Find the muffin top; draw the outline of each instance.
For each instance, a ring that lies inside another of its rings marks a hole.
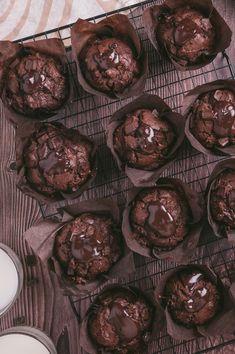
[[[130,213],[130,224],[133,232],[133,236],[142,246],[151,247],[162,250],[174,248],[180,242],[185,238],[189,230],[190,213],[188,204],[183,194],[171,187],[163,187],[159,186],[157,187],[145,189],[139,192],[132,203]]]
[[[132,49],[127,43],[120,39],[116,38],[103,38],[93,37],[86,45],[82,51],[79,58],[82,72],[88,82],[91,86],[99,91],[107,93],[121,93],[129,86],[135,83],[140,73],[139,65],[134,56],[134,53]]]
[[[157,35],[162,43],[164,44],[168,51],[177,61],[183,65],[187,65],[200,63],[203,56],[213,54],[213,46],[215,38],[215,31],[211,23],[209,18],[198,11],[189,6],[185,6],[172,10],[167,11],[160,16],[160,22],[159,31]]]
[[[16,58],[9,68],[6,79],[6,99],[9,106],[15,110],[15,111],[24,115],[31,115],[35,118],[48,116],[52,115],[64,104],[68,97],[69,92],[68,73],[64,65],[56,58],[31,50],[30,51],[26,51],[20,56]]]
[[[235,228],[235,170],[229,169],[219,174],[219,175],[216,179],[211,190],[210,203],[211,212],[213,217],[218,223],[223,224],[232,228]]]
[[[114,263],[115,264],[122,255],[122,245],[120,233],[115,222],[113,220],[110,215],[90,213],[83,213],[72,221],[64,225],[56,234],[54,248],[54,255],[62,267],[65,278],[75,284],[85,284],[90,281],[97,279],[100,275],[108,272]]]
[[[188,266],[187,268],[178,271],[168,279],[165,287],[163,296],[165,305],[175,321],[188,327],[191,327],[195,325],[202,325],[206,323],[215,316],[219,309],[221,298],[220,292],[217,286],[206,276],[201,269]]]
[[[235,144],[235,93],[226,89],[219,89],[202,94],[195,102],[192,108],[192,132],[201,144],[207,148],[219,147],[222,148],[230,145]]]
[[[91,338],[96,345],[97,346],[116,353],[125,354],[129,353],[142,354],[147,341],[151,332],[153,317],[153,308],[143,295],[139,294],[137,295],[132,291],[127,288],[119,288],[111,290],[106,290],[98,299],[94,305],[96,310],[90,317],[88,323],[88,331]]]
[[[71,193],[75,191],[87,181],[92,176],[92,163],[93,161],[92,152],[94,148],[92,142],[86,137],[82,135],[76,130],[66,128],[61,124],[42,123],[38,130],[33,133],[29,138],[27,143],[24,148],[23,157],[27,182],[28,181],[34,189],[40,193],[50,196],[54,196],[61,192]]]
[[[151,170],[157,167],[165,161],[166,154],[168,155],[176,137],[172,125],[166,119],[160,118],[158,112],[155,110],[152,111],[148,109],[139,109],[131,113],[127,114],[122,124],[115,129],[113,138],[114,148],[119,157],[123,163],[127,164],[131,167],[147,170]]]

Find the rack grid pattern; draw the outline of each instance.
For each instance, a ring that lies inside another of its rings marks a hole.
[[[96,97],[87,93],[78,85],[76,77],[76,64],[71,60],[70,35],[71,24],[63,27],[22,39],[20,42],[24,43],[28,41],[57,37],[62,39],[67,49],[67,59],[73,87],[73,94],[69,103],[59,116],[50,118],[49,121],[59,121],[68,127],[78,128],[82,132],[95,140],[98,146],[98,173],[95,180],[79,199],[57,203],[48,206],[40,205],[41,211],[44,218],[52,217],[58,215],[57,209],[67,204],[72,204],[80,200],[108,197],[113,196],[121,206],[125,204],[126,194],[132,185],[123,173],[119,171],[106,144],[106,138],[105,133],[108,122],[112,114],[118,109],[130,101],[130,99],[112,101],[103,97]],[[225,52],[218,55],[214,62],[199,70],[188,72],[177,72],[167,58],[160,56],[154,49],[148,39],[141,22],[141,17],[145,8],[154,4],[161,4],[162,0],[148,1],[95,17],[88,19],[95,22],[115,13],[124,13],[128,15],[141,40],[148,55],[149,71],[145,88],[145,92],[159,95],[176,111],[181,112],[183,96],[187,91],[200,84],[219,79],[235,78],[235,74],[229,58]],[[164,171],[163,176],[177,177],[188,183],[195,190],[204,194],[208,178],[215,165],[221,158],[205,156],[192,148],[189,143],[185,141],[174,163]],[[195,253],[192,263],[206,264],[211,266],[221,278],[224,283],[229,286],[235,277],[235,252],[225,239],[216,239],[209,228],[204,228],[199,245]],[[164,329],[148,348],[148,354],[162,353],[167,354],[191,354],[213,352],[220,353],[216,349],[222,348],[221,353],[227,353],[226,349],[229,344],[235,344],[235,336],[221,336],[211,339],[202,338],[188,341],[176,341],[169,337]],[[135,285],[146,291],[151,291],[157,284],[162,273],[176,266],[168,261],[154,260],[135,255],[136,273],[128,278],[120,279],[118,282]],[[71,305],[79,321],[82,317],[98,292],[94,292],[90,295],[79,298],[70,298]],[[86,353],[79,347],[79,353]],[[114,279],[111,283],[118,281]]]

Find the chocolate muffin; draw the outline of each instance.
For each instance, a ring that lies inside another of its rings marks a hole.
[[[168,310],[175,321],[187,327],[191,327],[197,325],[203,325],[213,318],[219,311],[221,299],[221,293],[217,285],[212,282],[202,270],[196,267],[192,267],[188,266],[187,268],[178,271],[168,279],[164,291],[164,305],[167,306]]]
[[[220,89],[201,94],[192,107],[192,132],[199,142],[205,147],[210,149],[214,147],[218,147],[222,148],[230,145],[235,144],[235,93],[230,90],[224,89]]]
[[[11,64],[7,73],[6,82],[6,98],[7,104],[17,112],[27,116],[40,117],[44,118],[55,114],[58,109],[64,104],[68,97],[69,93],[69,82],[67,69],[58,59],[35,51],[22,49],[21,55],[16,58]]]
[[[235,170],[228,169],[223,172],[219,174],[215,181],[211,190],[210,201],[210,206],[212,215],[215,221],[225,226],[230,228],[235,229]]]
[[[129,86],[135,83],[140,75],[140,71],[138,63],[135,58],[135,54],[129,44],[118,38],[102,38],[94,37],[88,41],[88,42],[80,54],[79,59],[82,71],[86,79],[91,86],[99,91],[107,93],[121,93]]]
[[[130,213],[130,224],[133,232],[133,236],[141,246],[162,250],[169,250],[177,246],[186,236],[189,230],[189,225],[191,217],[191,213],[187,202],[184,195],[178,190],[172,187],[158,186],[159,187],[148,188],[139,192],[132,203]]]
[[[122,245],[120,232],[110,215],[106,214],[84,213],[65,225],[56,233],[54,248],[54,254],[62,268],[66,279],[75,284],[86,284],[86,283],[97,279],[100,275],[108,272],[112,266],[114,264],[118,261],[122,254]]]
[[[93,311],[88,321],[88,331],[91,338],[94,343],[98,348],[116,353],[125,354],[129,353],[142,354],[147,341],[150,335],[152,327],[154,308],[141,292],[136,293],[135,289],[123,288],[118,288],[104,291],[102,295],[98,297],[94,304],[95,311]]]
[[[191,6],[186,6],[175,9],[168,9],[160,15],[160,25],[156,34],[160,41],[166,48],[169,54],[178,62],[183,65],[199,64],[203,57],[213,55],[213,50],[215,38],[215,31],[209,17],[190,7]]]
[[[156,110],[144,109],[139,109],[126,115],[124,122],[115,129],[113,138],[114,140],[114,148],[122,162],[132,167],[147,170],[151,170],[157,167],[164,162],[166,156],[169,152],[176,137],[173,126],[166,119],[160,118],[158,113]]]
[[[72,129],[68,129],[61,124],[42,123],[39,127],[29,138],[23,150],[23,160],[26,178],[29,184],[37,191],[42,194],[53,197],[61,193],[71,193],[77,190],[86,183],[93,174],[94,165],[94,145],[88,138],[82,135],[76,130]]]

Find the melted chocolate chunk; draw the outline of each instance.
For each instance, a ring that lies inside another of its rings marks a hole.
[[[49,175],[60,174],[64,172],[66,172],[66,170],[69,166],[69,160],[60,158],[54,153],[56,152],[52,152],[44,159],[39,161],[39,165],[41,169],[42,170]]]
[[[118,46],[116,43],[112,43],[109,47],[108,50],[103,53],[101,52],[98,54],[94,54],[94,60],[98,66],[99,69],[104,70],[104,71],[109,69],[118,65],[120,61],[120,57],[117,51],[116,50]]]
[[[102,252],[103,248],[102,242],[97,239],[93,238],[89,238],[83,233],[81,234],[73,234],[71,235],[72,241],[71,251],[74,258],[75,258],[80,261],[86,262],[90,261],[96,257],[98,257],[102,256]],[[95,228],[93,228],[94,233],[95,232]]]
[[[127,115],[124,119],[123,123],[115,129],[113,138],[114,148],[123,163],[127,164],[131,167],[147,170],[151,170],[158,167],[166,161],[166,157],[170,151],[173,145],[176,136],[172,124],[165,119],[160,118],[156,110],[152,111],[148,109],[140,109]]]
[[[58,232],[55,239],[54,252],[56,258],[61,265],[64,271],[64,276],[73,283],[78,284],[85,284],[99,278],[101,274],[108,272],[112,266],[114,264],[118,261],[122,254],[122,242],[120,232],[115,223],[109,215],[101,215],[90,213],[83,213],[72,221],[64,225]]]
[[[152,229],[158,233],[159,233],[164,236],[169,236],[169,237],[174,234],[176,230],[176,226],[174,222],[174,218],[172,217],[171,213],[168,212],[165,206],[158,201],[153,204],[148,205],[149,217],[147,223]]]
[[[178,23],[174,30],[174,37],[175,45],[179,46],[183,46],[186,42],[196,37],[197,34],[200,33],[200,29],[196,23],[189,18],[184,18],[183,20]]]
[[[225,101],[217,101],[213,104],[214,116],[214,133],[220,137],[225,137],[235,135],[235,101],[230,103],[229,101],[229,103]]]
[[[33,92],[39,87],[43,85],[43,81],[44,82],[46,77],[44,73],[34,72],[36,71],[30,71],[30,72],[25,74],[22,78],[21,84],[21,88],[25,93],[29,94]]]
[[[118,303],[113,303],[110,309],[110,314],[108,320],[115,329],[116,332],[120,337],[123,342],[132,340],[134,338],[139,334],[140,330],[138,323],[138,322],[134,321],[133,319],[128,313],[122,305]]]
[[[164,292],[165,304],[175,320],[186,326],[201,325],[207,322],[215,316],[219,309],[221,297],[220,291],[212,281],[199,269],[193,267],[189,269],[180,270],[168,279]]]

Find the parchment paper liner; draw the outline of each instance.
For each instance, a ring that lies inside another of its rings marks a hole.
[[[167,0],[161,5],[155,5],[151,7],[146,8],[143,14],[142,21],[149,39],[157,51],[161,53],[161,52],[165,51],[169,58],[177,69],[182,71],[191,70],[195,70],[200,68],[208,64],[214,60],[218,53],[224,51],[230,45],[231,41],[232,34],[231,30],[225,21],[220,15],[214,7],[211,0]],[[159,22],[158,17],[162,14],[167,10],[172,9],[176,9],[182,6],[183,7],[187,5],[198,10],[206,15],[210,17],[210,20],[216,31],[215,45],[213,53],[209,56],[202,57],[201,63],[188,65],[183,65],[178,62],[176,57],[168,51],[166,47],[157,37]]]
[[[51,116],[55,116],[64,109],[65,106],[68,102],[72,93],[72,89],[71,80],[69,80],[69,71],[68,66],[66,60],[66,54],[64,45],[62,40],[58,38],[53,38],[49,39],[41,40],[21,44],[16,43],[9,41],[0,41],[0,94],[5,107],[6,113],[6,117],[14,124],[19,125],[23,122],[28,119],[37,119],[38,121],[46,119]],[[46,55],[51,56],[60,61],[64,68],[67,72],[68,82],[68,93],[66,101],[63,104],[58,110],[53,111],[49,114],[44,116],[35,116],[32,114],[27,116],[23,114],[17,112],[7,104],[6,100],[5,89],[5,85],[6,75],[10,65],[17,57],[23,49],[31,49]]]
[[[128,289],[137,294],[139,293],[145,296],[149,303],[152,304],[155,313],[154,314],[152,332],[148,344],[158,336],[160,331],[163,326],[165,320],[164,316],[164,312],[160,306],[155,301],[153,292],[148,291],[148,292],[140,290],[139,288],[125,285],[117,284],[112,284],[104,287],[100,293],[96,298],[87,311],[87,312],[82,321],[80,329],[80,344],[83,349],[90,354],[97,354],[97,348],[89,336],[87,328],[89,317],[93,310],[94,305],[100,296],[102,296],[105,291],[111,290],[116,288],[119,289]],[[107,350],[102,350],[98,353],[104,353],[111,354],[111,352]]]
[[[234,332],[235,320],[235,309],[234,298],[231,290],[224,286],[218,277],[211,268],[203,265],[199,265],[189,264],[191,265],[179,266],[166,272],[161,278],[159,283],[155,289],[154,296],[155,294],[155,299],[158,304],[165,312],[167,327],[167,331],[170,336],[177,340],[188,340],[200,337],[202,336],[207,337],[211,336],[227,334],[231,334]],[[174,321],[170,313],[167,308],[164,309],[163,305],[161,300],[164,293],[164,289],[168,279],[179,270],[187,268],[194,267],[194,266],[202,271],[220,288],[222,295],[222,302],[220,310],[208,323],[204,325],[196,326],[193,328],[188,328]]]
[[[144,94],[114,113],[107,128],[107,144],[111,151],[117,163],[120,170],[124,170],[127,176],[136,187],[145,187],[154,185],[157,179],[163,171],[168,166],[172,163],[178,150],[184,139],[184,130],[185,120],[180,114],[173,112],[169,106],[158,96],[154,95]],[[165,118],[166,120],[170,122],[174,129],[176,136],[175,142],[167,156],[164,157],[165,163],[159,163],[158,167],[151,171],[148,171],[130,167],[122,162],[114,149],[113,140],[113,135],[115,130],[125,119],[126,115],[140,108],[144,108],[153,110],[156,109],[161,117]]]
[[[48,219],[39,221],[39,223],[27,230],[24,235],[25,239],[34,252],[50,269],[56,273],[60,281],[60,285],[66,295],[80,296],[93,291],[99,287],[100,285],[113,278],[122,277],[135,271],[134,261],[132,253],[127,248],[123,239],[123,255],[112,267],[108,273],[101,276],[99,280],[90,282],[85,285],[73,285],[63,277],[63,272],[58,261],[57,261],[53,255],[54,240],[57,232],[61,229],[64,224],[80,214],[85,212],[106,213],[112,216],[114,221],[118,224],[120,224],[119,209],[116,203],[110,197],[105,199],[89,200],[81,202],[77,204],[63,208],[59,210],[62,216],[61,220]]]
[[[120,14],[115,14],[117,15],[110,16],[97,23],[92,23],[88,21],[80,19],[72,26],[71,32],[72,52],[73,58],[77,65],[77,78],[84,90],[95,95],[108,97],[114,99],[130,97],[139,95],[143,91],[145,84],[147,73],[148,64],[147,63],[147,56],[143,48],[140,40],[134,28],[126,15]],[[82,73],[79,62],[79,56],[89,39],[97,35],[105,35],[111,37],[118,37],[131,45],[135,49],[136,53],[135,58],[140,65],[140,75],[137,81],[133,84],[127,87],[123,92],[118,94],[111,92],[107,93],[97,90],[88,83]]]
[[[235,245],[235,229],[233,229],[221,222],[216,222],[218,221],[214,220],[211,212],[210,203],[211,192],[216,179],[222,172],[228,169],[232,169],[235,173],[235,156],[234,158],[230,158],[223,160],[216,164],[216,165],[209,178],[207,188],[207,207],[208,221],[213,230],[213,231],[216,236],[221,238],[221,237],[225,236],[231,244]]]
[[[77,191],[70,193],[61,193],[54,197],[47,196],[40,193],[35,190],[30,184],[27,180],[25,171],[25,167],[23,161],[23,150],[27,143],[29,138],[39,127],[45,123],[41,122],[37,120],[32,120],[27,119],[20,125],[16,129],[15,142],[16,156],[17,178],[16,180],[17,186],[21,191],[29,196],[34,198],[43,203],[49,203],[66,199],[72,199],[77,197],[81,195],[85,189],[87,189],[89,185],[94,179],[96,176],[97,167],[96,156],[96,146],[94,142],[87,137],[93,145],[92,157],[93,163],[92,161],[93,168],[92,173],[90,177]],[[55,122],[50,124],[57,125],[63,125],[60,123]],[[71,129],[75,131],[75,129]]]
[[[168,251],[159,251],[140,245],[132,235],[132,230],[129,216],[130,214],[132,202],[140,191],[143,190],[140,188],[133,188],[129,193],[127,197],[127,201],[123,216],[122,231],[128,246],[132,251],[147,257],[154,257],[160,259],[165,259],[184,264],[188,263],[198,243],[201,231],[204,224],[204,201],[202,197],[179,179],[171,178],[161,178],[156,182],[156,186],[167,187],[172,186],[183,194],[191,209],[192,219],[190,223],[190,229],[184,240],[179,243],[176,247]]]
[[[191,130],[192,125],[193,121],[192,111],[192,107],[194,103],[198,98],[201,94],[205,93],[219,89],[229,89],[235,93],[235,80],[218,80],[202,85],[196,87],[187,93],[187,94],[184,98],[182,110],[184,116],[186,120],[185,129],[185,133],[192,146],[199,151],[209,156],[226,156],[231,155],[229,156],[235,155],[235,144],[223,148],[217,147],[213,147],[211,150],[202,145],[193,134]]]

